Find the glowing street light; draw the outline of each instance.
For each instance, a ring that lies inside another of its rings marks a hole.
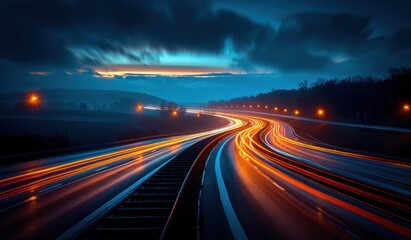
[[[265,109],[268,109],[268,107],[269,106],[265,105]]]
[[[37,107],[40,101],[40,99],[38,95],[36,94],[31,94],[28,99],[28,102],[29,104],[34,106]]]
[[[288,109],[286,108],[284,108],[283,112],[286,113],[288,112]]]
[[[294,114],[298,116],[300,114],[299,110],[295,110],[294,113]]]
[[[142,112],[143,111],[143,107],[140,103],[139,106],[138,104],[136,108],[137,112]]]
[[[274,107],[274,111],[278,111],[278,107]]]
[[[405,104],[403,105],[403,109],[405,112],[409,112],[410,110],[410,105],[409,104]]]
[[[200,117],[200,113],[197,113],[196,116],[198,119]]]
[[[172,115],[174,117],[176,117],[178,113],[177,112],[176,110],[173,110]]]
[[[325,110],[321,108],[320,107],[317,111],[317,115],[320,117],[323,117],[325,114]]]

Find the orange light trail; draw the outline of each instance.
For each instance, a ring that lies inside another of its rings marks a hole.
[[[377,188],[334,173],[302,162],[286,158],[280,154],[265,146],[264,136],[271,132],[276,142],[287,144],[289,151],[302,151],[300,147],[321,152],[336,154],[344,156],[354,157],[360,159],[378,161],[384,161],[384,159],[317,146],[309,143],[295,140],[286,136],[284,131],[283,125],[279,122],[274,120],[247,116],[247,120],[252,123],[249,127],[239,132],[235,137],[235,156],[252,163],[257,167],[249,168],[267,176],[263,178],[270,179],[270,175],[280,179],[284,182],[295,187],[308,194],[316,197],[367,219],[404,236],[411,237],[411,230],[405,226],[366,209],[315,188],[285,172],[282,171],[271,165],[273,164],[289,170],[294,173],[315,182],[332,191],[349,198],[353,198],[356,201],[374,208],[396,217],[403,220],[402,211],[411,212],[411,206],[408,207],[406,198],[398,195],[393,200],[390,196],[394,196],[382,189]],[[398,214],[379,207],[379,206],[351,197],[351,194],[362,196],[363,199],[371,199],[380,203],[384,206],[391,206],[398,210]],[[223,113],[234,118],[235,114]],[[244,115],[236,115],[238,116],[245,117]],[[378,194],[379,191],[382,195]]]
[[[240,120],[229,117],[219,116],[228,120],[229,120],[230,124],[222,128],[199,133],[186,135],[175,137],[159,142],[147,144],[130,148],[83,159],[37,170],[0,180],[0,188],[11,187],[0,192],[0,200],[4,199],[26,192],[31,192],[42,187],[55,182],[60,181],[69,177],[79,174],[111,164],[130,158],[137,157],[155,150],[174,146],[191,140],[198,139],[216,134],[240,127],[245,123]]]

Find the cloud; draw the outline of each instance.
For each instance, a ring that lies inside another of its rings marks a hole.
[[[254,50],[250,52],[250,59],[265,65],[276,66],[281,69],[294,70],[320,69],[325,67],[332,63],[332,59],[338,54],[355,55],[359,53],[371,35],[372,30],[369,26],[369,17],[356,16],[348,13],[339,13],[335,14],[327,13],[298,13],[283,19],[277,31],[266,41],[262,41],[261,45],[256,46]]]
[[[411,42],[409,29],[401,30],[391,35],[373,36],[373,29],[370,25],[371,16],[360,16],[350,13],[304,12],[296,13],[282,19],[277,28],[255,22],[250,18],[228,10],[213,10],[210,1],[198,0],[157,0],[143,1],[121,0],[90,0],[86,1],[64,0],[5,0],[0,2],[0,26],[2,33],[0,40],[0,63],[14,64],[29,72],[51,72],[60,69],[71,72],[75,69],[87,67],[103,67],[117,61],[142,65],[159,64],[159,57],[162,51],[174,53],[183,52],[230,55],[233,61],[233,67],[251,72],[265,72],[278,69],[286,72],[303,71],[321,71],[325,69],[333,69],[340,64],[367,64],[358,61],[369,58],[374,65],[389,64],[411,64],[409,59]],[[381,58],[385,54],[389,62]],[[373,60],[367,56],[379,56]],[[228,42],[231,50],[226,50]]]
[[[155,0],[151,1],[107,0],[74,1],[68,0],[57,1],[51,0],[33,1],[35,0],[19,1],[6,0],[0,3],[1,12],[0,25],[4,34],[0,41],[0,58],[22,64],[36,64],[65,65],[78,63],[79,54],[76,49],[80,51],[83,62],[97,64],[104,62],[104,54],[118,55],[126,58],[133,62],[143,62],[155,59],[155,50],[180,51],[186,51],[219,53],[223,50],[226,39],[231,37],[236,51],[244,51],[248,48],[262,27],[247,18],[233,12],[225,11],[211,12],[208,1],[185,1],[181,0],[171,1]],[[134,49],[134,53],[129,52]]]

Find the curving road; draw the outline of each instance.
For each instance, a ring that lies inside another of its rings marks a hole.
[[[271,238],[288,239],[378,238],[393,239],[406,239],[411,237],[411,166],[389,159],[344,151],[339,148],[305,139],[297,135],[291,126],[270,116],[265,116],[244,112],[219,112],[213,114],[230,120],[228,127],[200,133],[145,141],[113,148],[61,157],[43,159],[4,167],[0,169],[0,239],[48,239],[57,237],[94,213],[128,189],[145,179],[178,154],[195,143],[210,136],[234,129],[238,130],[217,144],[209,156],[204,176],[200,202],[200,236],[204,239],[267,239]]]
[[[162,165],[170,160],[181,152],[195,143],[210,136],[236,128],[242,125],[241,121],[225,117],[230,121],[229,125],[223,128],[199,133],[167,138],[161,138],[107,149],[62,157],[49,158],[17,164],[1,168],[0,177],[0,239],[51,239],[55,238],[80,221],[96,211],[102,206],[120,194],[129,187],[152,174]]]
[[[216,113],[245,118],[252,123],[250,127],[228,138],[217,146],[210,158],[207,167],[201,201],[201,213],[204,227],[202,236],[206,239],[225,237],[260,239],[269,237],[290,239],[346,238],[381,238],[398,239],[411,237],[411,167],[392,160],[346,152],[301,138],[294,131],[290,125],[272,118],[242,113]]]

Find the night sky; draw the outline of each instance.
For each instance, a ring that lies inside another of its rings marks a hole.
[[[411,1],[407,0],[261,0],[196,1],[128,0],[90,0],[86,1],[68,0],[2,0],[0,4],[0,91],[48,88],[73,88],[126,90],[146,93],[182,103],[196,103],[256,94],[276,89],[297,87],[297,83],[305,79],[312,82],[320,78],[341,77],[360,74],[365,75],[384,76],[390,67],[411,66]]]

